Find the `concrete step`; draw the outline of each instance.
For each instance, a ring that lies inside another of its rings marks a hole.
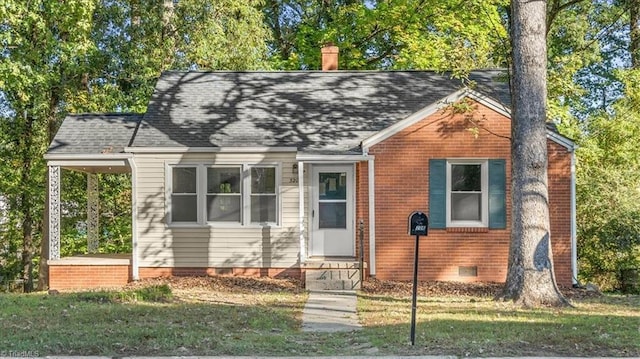
[[[360,276],[360,269],[320,268],[307,268],[305,271],[305,288],[308,290],[356,290],[361,289]]]
[[[359,269],[359,261],[342,261],[320,260],[311,260],[303,263],[303,267],[309,269]],[[366,263],[364,263],[364,267],[366,268]]]

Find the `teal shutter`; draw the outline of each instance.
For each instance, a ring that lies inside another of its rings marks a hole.
[[[442,229],[446,228],[446,160],[442,159],[431,159],[429,162],[429,228]]]
[[[504,159],[491,159],[489,163],[488,175],[489,179],[489,228],[494,229],[502,229],[506,228],[506,163]]]

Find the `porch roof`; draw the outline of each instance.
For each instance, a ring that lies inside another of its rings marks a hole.
[[[89,173],[126,173],[131,171],[127,159],[131,155],[124,152],[125,148],[131,144],[142,118],[142,114],[123,113],[88,114],[68,115],[64,120],[55,137],[49,147],[45,157],[51,165],[58,165],[66,168]]]
[[[48,149],[47,154],[50,158],[59,155],[72,155],[76,154],[91,155],[110,155],[124,153],[124,148],[131,144],[143,115],[132,113],[106,113],[102,114],[79,114],[66,116]]]

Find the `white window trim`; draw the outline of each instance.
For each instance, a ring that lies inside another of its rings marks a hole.
[[[244,204],[243,213],[244,214],[243,221],[247,227],[248,226],[266,227],[265,226],[279,227],[282,217],[281,174],[281,163],[261,163],[259,164],[245,164],[245,169],[249,174],[243,178],[246,190],[243,194],[243,206]],[[275,168],[275,185],[276,207],[276,222],[251,222],[251,178],[250,173],[252,168]]]
[[[202,226],[203,206],[202,190],[203,184],[201,180],[202,165],[197,163],[179,163],[174,164],[165,164],[165,173],[166,179],[165,184],[166,188],[165,195],[165,216],[167,225],[174,227],[187,227]],[[197,208],[196,222],[174,222],[172,218],[172,210],[171,212],[172,205],[173,183],[173,168],[196,168],[196,186]]]
[[[222,163],[182,162],[178,163],[174,162],[165,162],[165,213],[166,225],[170,228],[183,228],[204,227],[227,228],[259,228],[268,227],[279,228],[281,225],[282,213],[282,164],[278,162],[250,163],[226,162]],[[225,222],[207,221],[206,204],[207,188],[207,173],[206,169],[211,167],[239,167],[241,170],[241,222]],[[250,214],[251,208],[251,180],[250,173],[252,167],[275,168],[276,174],[276,186],[275,190],[276,200],[276,222],[251,222]],[[172,206],[172,184],[173,178],[172,174],[173,168],[196,168],[197,206],[197,222],[173,222],[171,210]]]
[[[203,218],[205,223],[217,227],[240,227],[244,222],[244,216],[246,209],[244,206],[244,193],[246,186],[244,178],[244,166],[241,164],[214,164],[210,165],[204,165],[203,184],[204,199],[203,208]],[[208,193],[207,188],[207,168],[238,168],[240,173],[240,193],[239,193],[241,201],[240,206],[241,213],[239,222],[223,221],[208,221],[207,204],[207,197]]]
[[[488,227],[488,202],[489,192],[488,163],[488,159],[447,159],[446,168],[446,227]],[[481,164],[481,204],[482,206],[481,221],[455,221],[451,219],[451,169],[452,165],[472,165]]]

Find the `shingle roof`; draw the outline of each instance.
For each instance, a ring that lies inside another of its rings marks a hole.
[[[299,151],[341,153],[357,150],[361,141],[381,130],[438,101],[464,87],[462,82],[447,75],[424,71],[362,72],[331,71],[327,72],[164,72],[160,78],[132,146],[137,147],[216,147],[269,146],[296,147]],[[474,71],[470,76],[473,89],[504,104],[509,104],[508,84],[500,79],[505,73],[498,70]]]
[[[113,153],[122,153],[125,147],[130,146],[134,136],[138,125],[142,118],[142,114],[121,114],[91,114],[69,115],[65,118],[54,139],[48,149],[48,154],[90,154]]]

